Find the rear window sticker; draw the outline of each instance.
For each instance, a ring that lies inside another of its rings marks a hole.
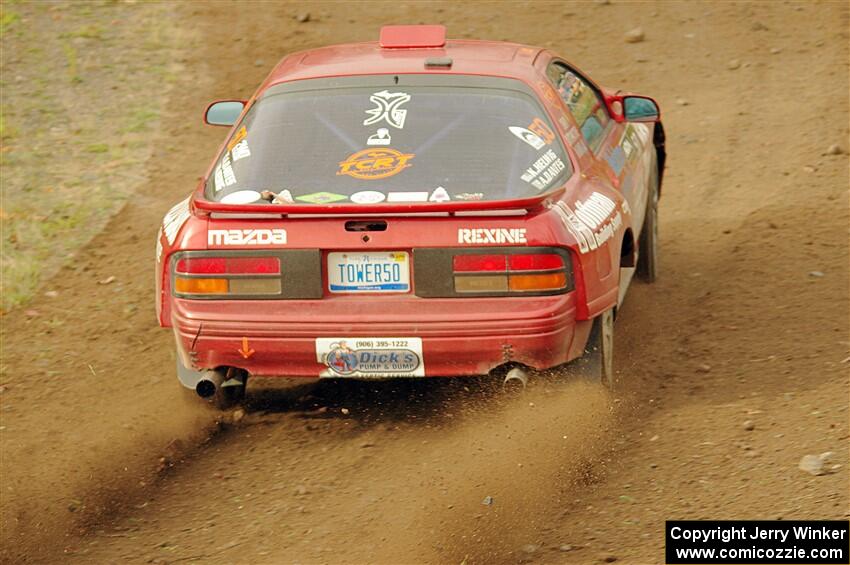
[[[555,135],[546,123],[539,118],[535,118],[527,129],[541,137],[546,144],[550,144],[555,138]]]
[[[377,191],[361,191],[351,195],[350,200],[355,203],[360,204],[371,204],[383,202],[386,198],[386,195]]]
[[[316,192],[318,193],[313,193],[296,197],[297,200],[317,204],[321,204],[335,202],[340,200],[344,200],[348,197],[339,194],[326,192]]]
[[[564,164],[552,149],[548,150],[529,167],[521,176],[522,180],[530,184],[539,190],[543,190],[566,168]]]
[[[544,140],[536,134],[528,129],[516,126],[509,126],[509,131],[517,137],[538,151],[543,148],[545,144]]]
[[[247,140],[242,140],[234,146],[231,150],[232,161],[235,162],[243,158],[251,155],[248,145]]]
[[[414,192],[389,192],[387,196],[387,202],[423,202],[428,200],[429,192],[421,192],[418,191]]]
[[[363,180],[372,180],[385,178],[395,175],[410,166],[410,162],[416,154],[405,154],[393,149],[387,148],[385,149],[369,149],[358,151],[339,163],[339,169],[336,175],[346,175]]]
[[[392,93],[386,90],[374,93],[370,97],[370,101],[374,103],[377,107],[365,111],[370,117],[363,121],[364,126],[371,125],[383,121],[395,128],[402,129],[406,120],[407,110],[399,108],[412,98],[409,94],[402,92],[398,92]]]
[[[220,201],[222,204],[248,204],[256,202],[262,198],[259,192],[252,190],[241,190],[225,195]]]
[[[245,128],[244,124],[236,133],[232,139],[228,142],[227,146],[227,150],[230,151],[234,148],[234,146],[246,138],[247,134],[246,126]]]
[[[438,186],[431,194],[428,200],[432,202],[446,202],[450,200],[450,196],[443,186]]]
[[[569,122],[564,115],[560,115],[558,118],[559,123],[563,129],[565,131],[569,130],[571,126]]]
[[[214,187],[216,192],[220,191],[226,187],[224,180],[223,173],[220,165],[215,168],[214,175]]]
[[[388,128],[378,128],[376,133],[367,138],[367,145],[374,146],[380,146],[389,145],[391,142],[391,137]]]
[[[236,183],[237,181],[232,168],[229,154],[226,153],[219,164],[216,168],[214,175],[215,190],[217,192]]]
[[[464,193],[456,194],[455,197],[456,199],[466,201],[478,201],[484,199],[484,194],[480,192],[475,193]]]
[[[280,193],[276,194],[274,192],[266,190],[261,192],[261,198],[270,202],[274,204],[293,204],[295,203],[291,193],[288,189],[283,189]]]
[[[576,145],[579,140],[580,134],[576,128],[571,127],[566,130],[565,138],[570,145]]]

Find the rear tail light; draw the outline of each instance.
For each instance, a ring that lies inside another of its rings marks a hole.
[[[455,294],[494,294],[551,293],[568,289],[570,285],[568,263],[564,254],[553,250],[552,252],[514,252],[502,254],[454,254],[452,261]]]
[[[281,291],[281,262],[279,257],[253,256],[181,256],[174,263],[174,294],[192,297],[269,296],[279,295]]]

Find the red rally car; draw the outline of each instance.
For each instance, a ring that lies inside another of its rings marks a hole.
[[[604,89],[567,61],[547,49],[503,42],[446,39],[443,26],[387,26],[381,30],[380,41],[326,47],[288,55],[271,72],[250,100],[219,100],[206,109],[205,122],[231,128],[197,190],[166,213],[158,238],[156,256],[156,305],[160,325],[174,329],[179,381],[223,407],[242,398],[249,375],[351,378],[360,379],[498,374],[524,380],[526,368],[547,369],[577,360],[584,374],[611,384],[614,315],[634,274],[651,283],[657,275],[657,206],[665,158],[664,137],[657,104],[650,98]]]

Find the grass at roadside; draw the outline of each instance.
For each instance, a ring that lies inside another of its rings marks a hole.
[[[0,207],[0,261],[3,311],[26,303],[42,281],[66,261],[97,232],[145,180],[144,164],[149,157],[166,95],[180,69],[175,60],[177,30],[169,4],[157,2],[122,2],[105,0],[89,2],[25,2],[4,0],[0,12],[0,41],[3,47],[0,62]]]

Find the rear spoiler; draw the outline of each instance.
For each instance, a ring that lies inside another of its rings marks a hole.
[[[485,211],[524,210],[529,212],[542,207],[547,200],[558,199],[564,192],[566,187],[563,186],[553,191],[526,198],[510,200],[488,201],[385,203],[367,205],[350,203],[338,204],[224,204],[207,200],[195,193],[193,203],[194,209],[203,214],[224,213],[279,215],[354,215],[390,213],[395,214],[436,213],[450,213],[472,211]]]

